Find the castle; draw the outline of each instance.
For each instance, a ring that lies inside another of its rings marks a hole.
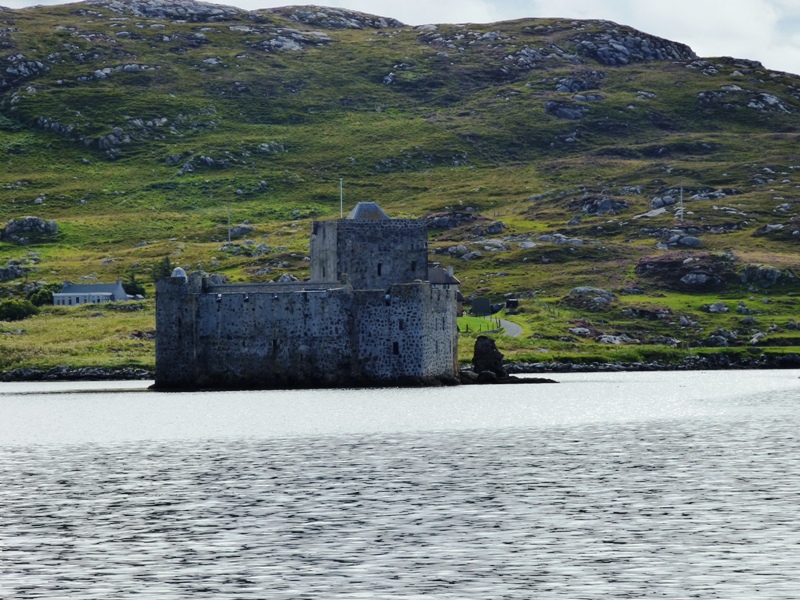
[[[221,284],[209,277],[187,276],[181,269],[157,283],[156,314],[156,388],[250,387],[270,388],[401,385],[457,383],[457,280],[449,273],[433,270],[429,278],[426,223],[418,220],[389,218],[375,203],[361,203],[344,219],[313,222],[310,242],[311,280],[291,283]]]

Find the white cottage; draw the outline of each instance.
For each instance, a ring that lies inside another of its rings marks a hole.
[[[76,284],[69,282],[65,282],[61,292],[53,294],[53,304],[59,306],[67,306],[85,304],[95,304],[111,302],[127,301],[129,298],[123,287],[121,280],[117,279],[116,283],[110,284]]]

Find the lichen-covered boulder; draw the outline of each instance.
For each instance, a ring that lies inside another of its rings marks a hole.
[[[9,220],[5,227],[0,230],[0,240],[22,245],[26,245],[42,238],[52,237],[58,234],[58,226],[54,220],[45,220],[38,217],[30,216],[26,216],[21,218]]]

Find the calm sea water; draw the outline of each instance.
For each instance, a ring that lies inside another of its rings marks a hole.
[[[166,394],[145,391],[143,383],[0,384],[0,597],[5,598],[683,598],[800,598],[800,371],[557,375],[560,385],[368,390]]]

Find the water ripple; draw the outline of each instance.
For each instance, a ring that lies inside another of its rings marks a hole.
[[[798,598],[797,569],[800,565],[800,524],[794,514],[800,496],[798,418],[768,417],[755,420],[717,420],[710,418],[549,428],[235,440],[195,440],[7,447],[0,454],[0,595],[5,598],[423,598]]]

